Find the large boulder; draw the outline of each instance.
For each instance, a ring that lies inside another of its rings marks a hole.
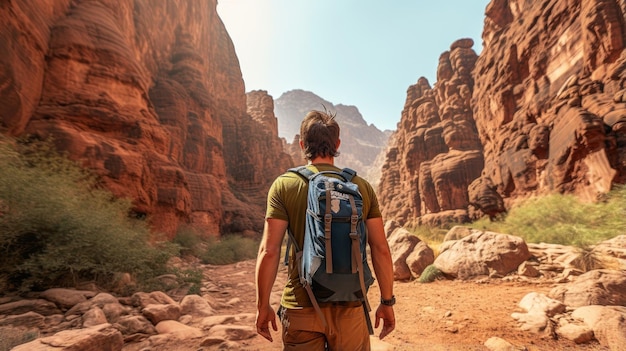
[[[214,308],[209,301],[205,298],[198,295],[186,295],[182,300],[180,304],[181,310],[182,315],[190,315],[196,318],[211,316],[215,314]]]
[[[68,309],[79,303],[83,302],[90,298],[94,297],[96,293],[92,291],[77,290],[73,289],[56,288],[52,288],[45,291],[40,294],[40,298],[42,298],[55,303],[59,307],[64,309]]]
[[[615,305],[626,306],[626,272],[619,270],[593,270],[582,275],[572,282],[564,285],[557,286],[550,291],[549,296],[553,298],[561,301],[568,306],[577,307],[591,305]]]
[[[419,238],[403,228],[398,228],[389,236],[388,241],[392,255],[392,259],[394,275],[394,280],[407,280],[412,278],[411,271],[407,263],[407,258],[413,251],[416,245],[420,242]]]
[[[621,351],[626,349],[626,307],[620,306],[603,306],[593,305],[580,307],[573,311],[572,316],[573,318],[581,320],[593,330],[593,334],[600,344],[609,348],[609,350]]]
[[[181,307],[177,304],[151,304],[142,309],[142,314],[155,325],[164,320],[177,320],[181,315]]]
[[[485,231],[473,230],[472,234],[462,239],[455,241],[448,241],[446,246],[442,245],[441,252],[434,262],[435,266],[448,276],[462,279],[495,274],[503,276],[517,270],[519,265],[531,257],[529,250],[523,239],[511,235]]]
[[[427,267],[433,263],[435,258],[434,256],[434,252],[424,241],[420,241],[415,246],[413,250],[406,259],[406,262],[410,270],[413,277],[419,277]]]

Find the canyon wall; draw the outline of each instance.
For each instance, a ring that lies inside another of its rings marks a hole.
[[[575,194],[585,200],[595,200],[610,190],[615,183],[626,184],[626,0],[569,1],[565,0],[494,0],[487,6],[483,36],[483,49],[478,58],[469,51],[471,44],[466,40],[458,40],[440,59],[436,82],[433,89],[423,77],[407,90],[407,98],[400,125],[389,143],[380,190],[385,219],[395,219],[404,224],[440,224],[445,222],[470,220],[482,215],[497,216],[519,201],[532,196],[558,192]],[[446,136],[446,124],[451,132],[453,136]],[[450,140],[463,145],[450,146]]]
[[[451,221],[467,221],[469,217],[467,187],[481,174],[484,164],[480,141],[474,123],[471,99],[473,88],[473,78],[471,74],[477,58],[471,39],[462,39],[452,44],[451,49],[440,56],[437,74],[437,84],[432,88],[426,78],[420,78],[416,84],[409,87],[398,130],[391,136],[379,188],[384,218],[393,219],[406,224],[422,223],[436,225]]]
[[[3,2],[0,6],[0,104],[0,133],[46,139],[50,137],[58,148],[94,171],[116,196],[132,198],[135,215],[148,218],[154,230],[172,237],[181,225],[193,225],[209,237],[228,232],[259,232],[262,226],[264,202],[262,198],[272,179],[290,163],[277,136],[277,131],[258,114],[253,117],[249,114],[243,80],[233,45],[216,10],[217,1],[172,0],[162,1],[138,0],[35,0]],[[270,120],[275,116],[264,110]]]

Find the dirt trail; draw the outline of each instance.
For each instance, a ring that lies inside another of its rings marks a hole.
[[[595,342],[581,346],[567,340],[556,340],[520,330],[516,322],[510,315],[514,312],[521,312],[517,304],[529,292],[547,293],[554,285],[553,283],[507,282],[497,279],[480,281],[456,281],[444,280],[426,284],[415,282],[395,282],[394,289],[398,301],[395,308],[397,323],[397,329],[383,341],[393,346],[393,350],[399,351],[406,350],[487,350],[483,343],[491,337],[500,337],[521,348],[525,346],[528,351],[551,350],[608,350]],[[211,283],[216,285],[221,291],[214,296],[223,300],[238,298],[241,302],[221,310],[219,314],[255,313],[254,272],[254,259],[231,265],[223,266],[211,266],[206,269],[205,275]],[[280,333],[274,333],[274,344],[258,336],[242,342],[243,350],[281,350]],[[281,267],[271,302],[277,304],[287,272]],[[379,300],[378,288],[375,283],[368,296],[372,302]],[[374,349],[389,349],[373,340]]]

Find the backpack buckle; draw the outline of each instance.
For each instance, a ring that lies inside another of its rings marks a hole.
[[[324,219],[325,223],[327,223],[327,224],[332,222],[332,214],[325,214]]]

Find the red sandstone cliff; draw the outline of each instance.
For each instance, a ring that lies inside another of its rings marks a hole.
[[[619,0],[566,1],[562,0],[494,0],[487,6],[483,39],[483,50],[477,58],[467,40],[457,41],[440,59],[436,83],[432,89],[424,77],[409,89],[399,128],[391,138],[383,171],[380,193],[385,217],[407,223],[440,223],[452,220],[466,220],[477,214],[495,215],[522,198],[554,192],[574,193],[586,199],[594,199],[617,183],[626,183],[626,2]]]
[[[147,215],[155,229],[172,235],[182,223],[189,223],[201,228],[208,235],[261,229],[264,203],[261,199],[271,180],[289,164],[275,128],[248,114],[242,76],[232,43],[216,11],[216,1],[172,0],[157,1],[143,0],[34,0],[3,2],[0,6],[0,88],[0,132],[14,136],[30,134],[42,138],[52,136],[57,146],[101,175],[104,184],[118,196],[130,197],[138,214]]]
[[[484,165],[480,142],[475,127],[471,105],[473,86],[472,72],[477,56],[472,47],[474,42],[470,39],[463,39],[454,43],[449,51],[441,54],[437,75],[438,82],[433,89],[425,78],[420,78],[417,83],[407,89],[407,97],[398,129],[391,137],[383,170],[379,192],[383,206],[383,216],[388,219],[395,219],[403,223],[418,223],[439,224],[450,221],[465,221],[469,219],[467,208],[469,203],[466,187],[479,176]]]

